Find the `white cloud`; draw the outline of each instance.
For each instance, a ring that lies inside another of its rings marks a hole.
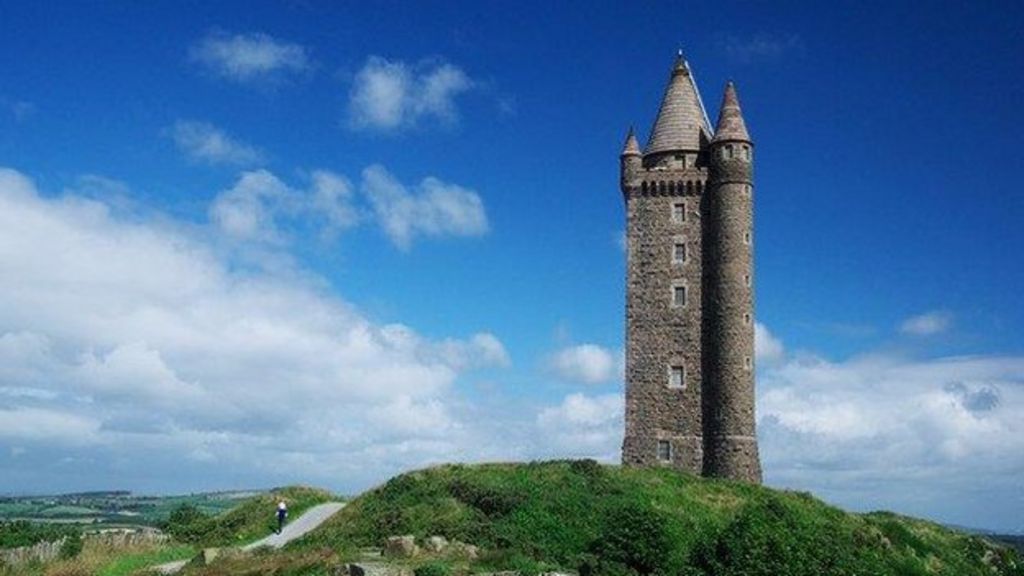
[[[0,408],[0,439],[8,440],[55,442],[64,445],[77,445],[95,443],[98,439],[100,422],[68,412],[25,407],[11,409]]]
[[[92,473],[91,482],[133,474],[136,479],[176,478],[188,466],[205,467],[191,478],[226,477],[237,469],[239,484],[258,470],[278,480],[290,475],[310,481],[330,477],[349,462],[360,462],[362,482],[423,460],[454,459],[472,444],[472,434],[463,433],[463,412],[453,385],[462,374],[479,367],[508,365],[504,345],[492,334],[483,331],[466,339],[428,340],[402,324],[377,325],[303,273],[239,270],[189,226],[162,217],[122,216],[103,203],[68,193],[54,197],[40,196],[31,181],[13,170],[0,169],[0,277],[14,279],[0,284],[0,443],[16,442],[41,460],[10,471],[0,458],[0,472],[7,478],[67,477],[55,468],[64,457],[74,456],[79,480]],[[281,188],[269,174],[257,174],[242,186]],[[253,230],[248,219],[235,221],[236,230]],[[281,462],[305,463],[302,469],[279,468]],[[322,173],[320,188],[339,185]],[[77,446],[74,453],[61,452],[63,446]]]
[[[770,332],[766,326],[756,321],[755,326],[755,356],[758,361],[775,362],[782,359],[784,355],[784,348],[783,343]]]
[[[433,118],[445,122],[451,122],[458,117],[454,98],[473,87],[473,82],[460,68],[446,63],[411,66],[399,61],[389,61],[381,57],[371,56],[356,76],[349,96],[349,117],[352,128],[387,131],[412,126],[424,118]]]
[[[280,244],[286,240],[286,234],[281,228],[281,220],[296,224],[301,220],[319,222],[322,236],[329,237],[358,223],[357,211],[353,205],[353,188],[346,178],[325,170],[314,171],[310,176],[309,190],[301,190],[290,187],[267,169],[242,173],[233,187],[220,193],[209,208],[210,219],[226,234],[236,239]]]
[[[363,171],[362,190],[371,204],[379,225],[395,245],[400,249],[408,250],[416,236],[479,236],[485,234],[489,227],[482,200],[475,191],[431,177],[425,178],[411,191],[381,165],[372,165]]]
[[[283,208],[287,210],[297,202],[298,194],[266,169],[243,173],[233,187],[219,194],[210,207],[210,217],[222,231],[230,236],[241,239],[265,241],[280,241],[281,237],[275,217],[276,213]]]
[[[856,358],[837,363],[814,357],[795,358],[761,372],[758,381],[759,434],[767,480],[774,485],[809,489],[834,501],[857,509],[895,506],[908,513],[927,514],[957,523],[966,521],[950,510],[954,502],[975,499],[981,481],[992,498],[1020,488],[1018,479],[1024,476],[1024,383],[1024,357],[954,357],[919,361],[884,354]]]
[[[556,449],[560,457],[591,457],[606,461],[618,461],[621,445],[624,408],[623,397],[619,394],[609,394],[590,397],[580,393],[574,393],[565,397],[560,405],[542,409],[537,416],[537,424],[543,434],[546,442]]]
[[[189,53],[192,60],[201,64],[213,72],[228,79],[239,82],[249,82],[279,79],[285,75],[305,72],[311,68],[311,63],[305,48],[297,44],[280,41],[262,33],[228,35],[223,33],[211,33],[191,47]]]
[[[608,382],[620,375],[620,364],[618,355],[609,350],[594,344],[583,344],[565,348],[557,352],[549,361],[550,368],[557,376],[565,380],[587,384],[598,384]]]
[[[950,313],[943,311],[933,311],[908,318],[901,323],[899,328],[902,333],[918,336],[927,336],[934,335],[945,332],[950,326],[953,318]]]
[[[234,139],[223,131],[208,123],[199,121],[187,120],[178,120],[170,130],[170,134],[178,148],[191,160],[212,164],[250,165],[261,162],[263,155],[258,149]]]

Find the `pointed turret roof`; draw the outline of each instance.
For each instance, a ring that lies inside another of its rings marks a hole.
[[[751,141],[746,128],[733,82],[729,81],[726,86],[720,110],[714,138],[715,141],[734,140]]]
[[[690,70],[681,53],[677,58],[644,154],[678,150],[699,150],[701,146],[701,135],[709,139],[710,129],[698,91]]]
[[[631,126],[628,133],[621,156],[631,155],[641,155],[639,145],[632,126]]]

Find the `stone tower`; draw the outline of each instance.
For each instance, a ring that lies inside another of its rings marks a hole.
[[[734,86],[727,84],[716,129],[713,134],[690,68],[680,55],[675,63],[647,145],[642,152],[631,128],[620,158],[621,186],[626,205],[627,230],[626,375],[626,426],[622,457],[624,465],[641,466],[663,465],[694,473],[760,483],[761,476],[754,420],[752,204],[752,144],[742,117]]]

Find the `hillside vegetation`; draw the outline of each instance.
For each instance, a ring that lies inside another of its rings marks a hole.
[[[345,553],[361,546],[379,546],[390,535],[412,534],[419,538],[437,535],[478,545],[486,552],[472,570],[517,569],[529,574],[550,569],[578,570],[583,576],[649,574],[696,575],[933,575],[1024,575],[1017,552],[931,523],[886,513],[849,514],[805,494],[695,477],[663,469],[631,469],[598,465],[592,461],[529,463],[531,464],[449,465],[400,475],[351,502],[345,509],[291,549],[296,553],[328,548]]]
[[[230,510],[216,516],[208,515],[192,505],[184,505],[174,510],[163,528],[179,542],[207,547],[243,544],[266,536],[276,529],[276,511],[278,502],[284,501],[288,507],[290,519],[295,519],[312,506],[338,499],[329,492],[314,488],[295,486],[276,489],[250,498]]]

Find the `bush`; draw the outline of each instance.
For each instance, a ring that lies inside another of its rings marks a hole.
[[[164,531],[180,542],[198,544],[205,540],[213,528],[212,517],[204,513],[192,504],[182,504],[173,510],[162,527]]]
[[[80,536],[80,530],[74,526],[62,524],[33,523],[24,520],[9,522],[0,522],[0,549],[30,546],[42,542],[53,542],[65,537],[76,537]]]
[[[672,543],[668,533],[666,519],[650,505],[642,502],[629,502],[612,508],[606,513],[601,534],[590,546],[590,554],[584,557],[579,569],[582,575],[614,576],[630,574],[645,575],[664,571],[672,549]]]
[[[523,502],[523,495],[518,494],[512,490],[480,485],[457,478],[451,482],[449,488],[451,496],[462,502],[475,508],[487,516],[492,518],[507,515]]]
[[[851,542],[855,541],[854,535],[843,530],[843,525],[839,518],[830,518],[827,511],[794,506],[777,497],[770,497],[749,502],[721,533],[696,551],[695,564],[712,574],[727,576],[747,576],[787,574],[794,576],[841,575],[859,573],[869,566],[865,557],[858,563]]]
[[[83,548],[83,540],[80,534],[74,534],[68,536],[62,545],[59,551],[59,558],[65,560],[76,558],[81,552]]]

